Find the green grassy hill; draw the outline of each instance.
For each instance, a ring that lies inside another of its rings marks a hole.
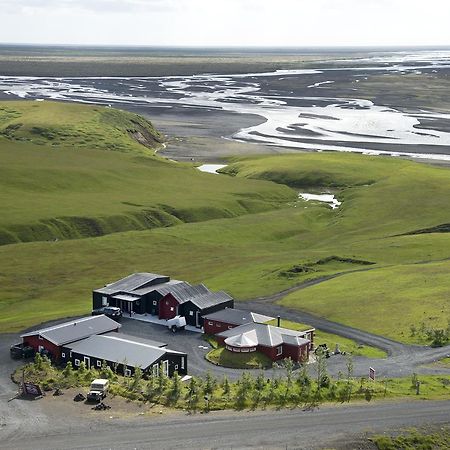
[[[155,129],[151,123],[139,115],[115,109],[98,106],[89,106],[71,103],[54,102],[10,101],[1,101],[0,106],[0,135],[12,141],[29,142],[39,145],[49,145],[53,148],[66,147],[78,149],[84,148],[145,154],[153,154],[154,150],[163,142],[163,136]]]
[[[213,289],[225,289],[241,300],[274,293],[308,280],[334,274],[344,275],[290,295],[282,301],[288,305],[403,341],[423,343],[423,336],[410,333],[411,322],[442,328],[448,319],[450,236],[446,231],[450,222],[450,173],[448,168],[429,166],[399,159],[330,153],[287,155],[235,160],[226,170],[234,177],[203,174],[191,167],[135,152],[108,152],[101,149],[58,148],[2,138],[0,148],[6,165],[1,168],[5,174],[0,196],[7,212],[0,220],[1,228],[18,237],[17,226],[36,231],[35,225],[70,217],[94,218],[99,223],[108,224],[117,218],[133,221],[133,226],[115,226],[97,233],[81,232],[61,236],[73,240],[31,242],[0,246],[0,327],[1,331],[21,329],[32,324],[59,317],[85,313],[90,310],[92,289],[136,271],[154,271],[192,282],[204,282]],[[331,189],[343,203],[339,209],[333,210],[323,204],[302,201],[284,183],[298,191],[315,192]],[[147,211],[157,211],[160,222],[147,225],[138,218]],[[78,240],[79,236],[96,236]]]
[[[7,213],[0,216],[0,244],[57,239],[71,239],[129,230],[138,230],[221,217],[232,217],[242,214],[267,210],[277,207],[293,197],[294,193],[287,188],[267,183],[245,181],[237,183],[230,179],[201,173],[191,166],[166,161],[153,155],[154,151],[136,141],[146,136],[145,143],[155,145],[162,138],[144,118],[126,112],[105,108],[47,102],[0,102],[0,202]]]

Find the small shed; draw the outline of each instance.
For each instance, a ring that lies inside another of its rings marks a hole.
[[[156,342],[119,333],[111,333],[103,335],[96,335],[80,341],[64,346],[62,353],[63,362],[71,362],[74,368],[78,368],[82,361],[88,367],[101,368],[103,361],[116,372],[130,377],[138,366],[146,374],[158,375],[160,369],[168,376],[172,376],[176,372],[181,375],[187,375],[187,354],[165,348],[166,344]]]
[[[61,360],[61,350],[64,345],[87,338],[93,335],[101,334],[116,331],[122,326],[116,322],[102,314],[98,316],[91,316],[32,331],[21,335],[24,345],[30,346],[37,352],[48,351],[52,358],[56,361]]]

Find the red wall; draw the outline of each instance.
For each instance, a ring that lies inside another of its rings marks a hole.
[[[219,321],[204,319],[204,333],[207,334],[212,335],[217,334],[232,328],[234,328],[238,325],[230,324]],[[211,321],[212,325],[208,325]]]
[[[169,293],[159,301],[159,319],[170,319],[176,316],[178,307],[178,301]],[[173,310],[170,309],[173,308]]]
[[[261,352],[267,356],[273,361],[275,361],[290,357],[293,361],[297,362],[306,361],[309,357],[309,351],[308,344],[302,346],[298,346],[283,344],[283,349],[282,354],[277,356],[277,347],[267,347],[261,345],[257,346],[257,351]],[[218,344],[224,345],[225,338],[221,337],[217,337]]]
[[[44,348],[51,353],[55,360],[59,360],[61,356],[61,348],[45,339],[39,339],[38,335],[23,337],[23,343],[26,345],[31,346],[37,353],[39,346],[45,347]]]
[[[293,361],[298,362],[307,360],[309,357],[309,344],[306,344],[302,346],[289,345],[285,344],[283,346],[283,352],[282,356],[286,358],[290,357]]]
[[[224,346],[225,345],[224,340],[225,342],[225,338],[223,337],[216,336],[216,339],[219,344]]]

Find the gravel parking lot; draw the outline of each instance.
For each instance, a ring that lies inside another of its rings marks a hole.
[[[206,353],[211,350],[211,346],[204,340],[201,333],[194,332],[185,330],[181,330],[174,333],[164,326],[123,317],[121,332],[134,336],[150,339],[167,344],[167,347],[173,350],[184,352],[188,354],[188,373],[191,375],[203,375],[209,370],[217,376],[222,376],[226,374],[229,378],[233,379],[239,377],[242,371],[235,369],[230,369],[216,366],[208,362],[205,358]]]

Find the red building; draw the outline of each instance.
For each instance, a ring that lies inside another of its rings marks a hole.
[[[307,338],[308,334],[312,338],[314,330],[312,329],[305,332],[291,330],[260,323],[248,323],[220,333],[216,335],[217,340],[226,347],[226,349],[232,352],[243,353],[258,351],[265,354],[273,361],[289,358],[296,362],[308,361],[309,356],[309,352],[312,345],[311,339]]]
[[[21,335],[24,346],[30,346],[37,352],[42,353],[47,351],[53,360],[58,361],[61,359],[62,347],[67,344],[84,339],[93,335],[102,334],[113,331],[117,331],[122,325],[104,315],[91,316],[36,330]]]
[[[187,325],[195,326],[199,328],[204,325],[204,320],[203,316],[226,308],[233,308],[234,304],[233,298],[223,291],[215,292],[210,291],[205,285],[202,284],[193,286],[175,286],[171,287],[171,291],[164,296],[159,302],[159,318],[167,320],[179,315],[185,317]]]
[[[250,323],[266,323],[274,319],[271,317],[249,311],[231,308],[227,308],[204,316],[204,330],[205,334],[212,335],[234,328],[238,326]]]

